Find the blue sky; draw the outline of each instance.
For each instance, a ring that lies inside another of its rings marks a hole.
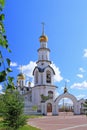
[[[58,87],[58,90],[57,88],[59,94],[63,93],[63,88],[65,84],[65,81],[67,81],[67,87],[69,92],[73,94],[78,98],[87,98],[87,0],[43,0],[45,1],[39,0],[31,0],[33,1],[28,0],[24,1],[25,0],[16,0],[14,1],[6,0],[5,9],[4,8],[5,16],[5,23],[4,21],[7,36],[12,53],[10,54],[9,54],[5,52],[4,55],[10,57],[12,61],[12,64],[11,64],[13,71],[12,75],[15,77],[15,81],[17,75],[20,71],[19,69],[21,64],[23,67],[23,72],[28,76],[31,81],[33,81],[32,78],[32,72],[33,68],[35,65],[35,63],[38,59],[37,49],[40,47],[39,38],[42,32],[42,27],[41,23],[45,21],[45,33],[48,37],[48,47],[49,47],[51,51],[50,56],[51,61],[53,62],[53,66],[55,67],[57,74],[55,78],[55,83]]]

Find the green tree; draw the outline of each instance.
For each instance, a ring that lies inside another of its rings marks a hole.
[[[84,104],[83,103],[85,115],[87,116],[87,98]]]
[[[46,102],[49,98],[50,100],[49,96],[44,96],[42,93],[41,95],[41,102]]]
[[[5,0],[0,0],[0,69],[1,67],[0,72],[0,83],[4,83],[4,85],[6,88],[5,94],[1,95],[0,96],[0,114],[1,112],[4,120],[4,125],[6,125],[9,130],[11,129],[16,130],[21,126],[24,125],[26,120],[25,119],[23,115],[23,108],[24,106],[23,101],[20,96],[18,92],[15,90],[14,81],[13,83],[14,78],[10,76],[7,75],[11,72],[12,72],[11,67],[10,69],[10,64],[11,60],[7,57],[7,59],[3,54],[1,50],[3,49],[9,53],[12,51],[9,48],[9,46],[5,30],[3,20],[4,22],[4,15],[3,10],[5,2]]]
[[[0,65],[1,69],[0,74],[0,82],[2,82],[6,81],[7,84],[9,84],[8,81],[9,83],[8,79],[9,80],[7,77],[9,72],[13,72],[12,71],[10,67],[10,64],[11,60],[10,59],[5,57],[2,52],[1,50],[3,49],[4,51],[4,49],[10,53],[11,51],[9,48],[9,46],[6,34],[3,21],[4,21],[4,17],[5,17],[3,12],[4,4],[5,3],[4,0],[0,0]]]
[[[2,100],[4,103],[2,105],[2,109],[3,107],[2,112],[4,121],[4,125],[6,126],[8,130],[13,129],[11,130],[16,130],[21,126],[23,126],[26,122],[25,118],[23,114],[24,109],[22,108],[24,108],[23,99],[22,98],[16,90],[12,92],[8,92],[10,91],[8,89],[5,94],[3,96]]]

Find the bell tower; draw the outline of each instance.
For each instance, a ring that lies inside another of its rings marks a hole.
[[[45,35],[44,30],[44,23],[42,23],[42,35],[39,37],[40,47],[37,51],[38,51],[38,59],[37,64],[39,64],[40,62],[40,64],[44,62],[45,64],[45,62],[49,64],[51,63],[49,60],[49,56],[50,50],[51,49],[47,48],[48,37]]]
[[[53,68],[51,67],[50,54],[50,50],[47,46],[48,38],[45,34],[44,29],[44,23],[42,23],[42,35],[39,37],[40,47],[37,51],[38,53],[38,61],[36,62],[37,66],[35,67],[33,71],[34,81],[34,87],[32,89],[32,99],[34,103],[39,105],[41,102],[41,95],[48,96],[48,94],[50,98],[51,96],[51,99],[54,98],[54,93],[56,88],[57,87],[53,85],[54,83],[54,78],[55,72]]]

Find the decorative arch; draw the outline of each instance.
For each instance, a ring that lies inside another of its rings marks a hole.
[[[59,108],[58,107],[59,101],[63,98],[67,98],[72,100],[74,109],[74,114],[80,114],[80,110],[77,99],[76,98],[76,97],[71,94],[67,92],[65,93],[64,93],[57,97],[55,101],[56,107],[56,113],[58,111],[59,113]]]
[[[41,110],[43,114],[47,115],[47,110],[48,112],[47,108],[48,110],[48,106],[49,104],[52,110],[52,115],[59,115],[59,110],[58,105],[61,99],[64,98],[68,98],[72,100],[74,108],[74,114],[77,115],[81,114],[81,103],[83,103],[83,100],[80,100],[78,101],[75,96],[67,92],[66,92],[62,94],[57,97],[55,101],[52,100],[54,99],[50,99],[43,103],[42,104],[42,110]]]
[[[61,99],[64,98],[68,98],[72,100],[73,104],[77,103],[77,101],[76,97],[71,94],[67,92],[68,93],[64,93],[60,95],[56,98],[55,102],[58,104]]]
[[[48,69],[46,72],[46,81],[47,83],[51,83],[51,73]]]

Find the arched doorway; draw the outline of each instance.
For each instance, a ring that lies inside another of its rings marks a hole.
[[[59,110],[58,105],[61,99],[66,98],[70,99],[73,103],[73,108],[74,114],[80,114],[80,110],[77,99],[76,98],[76,97],[71,94],[67,92],[65,93],[64,93],[57,97],[55,101],[56,107],[56,114],[60,115],[59,114]]]
[[[74,109],[72,100],[68,98],[63,98],[59,101],[58,108],[59,115],[73,115],[73,110],[74,112],[73,108]]]
[[[52,105],[53,104],[49,103],[47,105],[47,113],[52,112]]]
[[[82,100],[77,100],[76,97],[71,94],[67,92],[66,92],[60,95],[53,101],[53,99],[50,99],[43,103],[41,103],[41,110],[42,114],[47,115],[49,114],[47,113],[51,113],[51,115],[59,115],[59,109],[58,105],[61,99],[66,98],[70,99],[73,103],[73,112],[76,116],[77,115],[81,114],[81,109],[80,111],[81,107],[81,103],[85,102]]]

